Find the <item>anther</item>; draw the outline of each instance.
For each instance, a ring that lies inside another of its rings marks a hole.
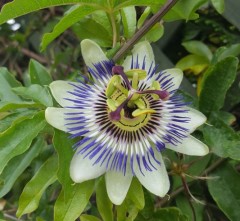
[[[160,99],[165,101],[168,100],[169,96],[169,92],[165,90],[161,91],[162,90],[147,90],[143,91],[139,91],[136,93],[141,94],[154,94],[158,95]]]

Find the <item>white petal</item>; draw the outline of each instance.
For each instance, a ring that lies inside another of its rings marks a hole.
[[[97,164],[93,165],[94,161],[89,159],[87,156],[85,159],[83,155],[78,153],[78,150],[77,150],[71,162],[70,169],[70,175],[72,179],[75,183],[80,183],[89,180],[94,179],[100,176],[105,173],[106,170],[105,165],[100,166],[100,164]]]
[[[137,57],[138,55],[138,60],[141,68],[142,63],[145,57],[145,70],[147,70],[148,71],[152,63],[153,68],[155,65],[154,56],[152,48],[148,41],[143,41],[135,45],[132,51],[132,54],[134,58],[134,61]],[[130,69],[131,69],[132,56],[128,56],[123,63],[124,70],[126,71]]]
[[[113,170],[109,171],[108,171],[105,176],[107,192],[110,199],[115,205],[119,205],[122,203],[126,196],[132,180],[132,176],[131,171],[130,171],[124,175],[122,172],[116,171],[111,171]]]
[[[82,55],[87,66],[91,68],[94,68],[93,64],[95,64],[104,61],[109,60],[104,53],[100,47],[100,46],[95,43],[95,42],[88,39],[86,39],[81,42],[81,47]]]
[[[182,143],[177,145],[178,146],[169,145],[171,144],[166,144],[166,148],[179,152],[185,154],[195,156],[203,156],[209,153],[209,150],[207,146],[203,143],[197,139],[190,135],[189,137],[184,139]]]
[[[160,153],[156,153],[155,155],[158,160],[159,160],[161,164],[160,165],[155,163],[154,167],[155,166],[157,170],[150,171],[144,170],[144,176],[138,168],[138,165],[135,159],[134,166],[134,171],[136,176],[144,187],[154,194],[161,197],[164,197],[168,191],[170,187],[170,184],[168,176],[163,159],[162,158]]]
[[[190,107],[190,111],[186,114],[190,119],[190,121],[186,127],[186,128],[189,129],[190,134],[191,133],[196,130],[196,128],[200,126],[205,123],[207,119],[206,116],[199,111],[195,109],[191,108]]]
[[[69,106],[73,106],[73,102],[66,100],[65,98],[73,99],[76,97],[67,92],[72,91],[74,90],[74,86],[70,85],[70,82],[66,81],[58,80],[57,81],[53,81],[49,86],[52,94],[56,101],[63,107]]]
[[[169,91],[177,90],[179,87],[181,83],[183,78],[183,74],[182,70],[175,68],[171,69],[167,69],[162,72],[164,72],[163,76],[169,75],[164,81],[164,82],[167,81],[167,80],[172,78],[171,83],[172,81],[173,86],[171,87]],[[165,89],[165,87],[161,87],[164,89]],[[161,83],[163,83],[162,81]]]
[[[45,111],[45,118],[48,123],[54,127],[60,130],[67,132],[68,130],[65,124],[66,124],[65,117],[66,119],[66,113],[77,113],[78,111],[74,109],[57,108],[53,107],[48,107]],[[68,119],[68,123],[71,123],[70,119],[69,121]]]

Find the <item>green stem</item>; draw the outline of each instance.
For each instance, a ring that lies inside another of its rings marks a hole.
[[[117,40],[117,29],[115,19],[113,12],[110,12],[109,14],[112,28],[113,34],[113,40],[112,47],[114,48],[116,46]]]
[[[127,43],[123,45],[120,49],[114,56],[112,60],[115,62],[119,60],[125,53],[133,47],[133,45],[137,43],[137,41],[141,39],[156,23],[160,21],[165,14],[179,1],[177,0],[168,0],[166,4],[154,15],[139,29]]]

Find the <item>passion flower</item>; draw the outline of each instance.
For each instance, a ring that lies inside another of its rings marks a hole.
[[[127,57],[121,66],[115,64],[107,58],[99,46],[91,40],[83,40],[81,44],[82,54],[92,78],[91,83],[78,82],[56,81],[50,84],[50,88],[53,95],[62,108],[50,107],[45,110],[46,120],[54,127],[69,133],[71,138],[77,137],[82,139],[73,146],[76,150],[70,166],[70,174],[73,181],[77,183],[96,178],[105,173],[107,191],[110,199],[115,204],[121,204],[127,193],[132,179],[135,175],[143,186],[154,194],[162,197],[168,192],[170,184],[168,176],[161,153],[167,148],[184,154],[200,156],[208,154],[208,147],[197,139],[190,135],[195,129],[206,121],[206,117],[200,112],[189,107],[180,94],[175,93],[184,77],[180,69],[170,69],[159,72],[156,71],[153,52],[149,43],[145,41],[137,44],[132,51],[132,55]]]

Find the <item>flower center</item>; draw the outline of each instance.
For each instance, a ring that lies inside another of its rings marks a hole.
[[[134,126],[144,123],[144,119],[148,119],[150,114],[156,113],[156,111],[150,108],[149,100],[145,96],[149,95],[155,100],[167,100],[169,96],[169,92],[160,90],[160,85],[158,81],[154,81],[151,86],[146,90],[139,90],[138,85],[139,85],[139,81],[143,80],[148,76],[145,70],[138,69],[134,69],[124,72],[123,67],[121,66],[114,66],[112,70],[113,75],[109,82],[106,89],[107,103],[109,111],[109,117],[111,121],[117,124],[127,125],[131,127],[131,125]]]

